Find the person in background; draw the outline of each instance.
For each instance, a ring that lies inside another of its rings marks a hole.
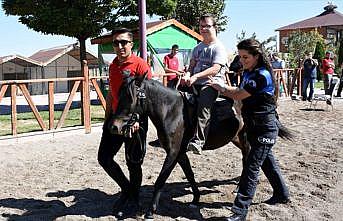
[[[283,60],[280,58],[278,53],[273,53],[271,59],[271,64],[273,69],[284,69],[286,65],[284,60]],[[282,81],[282,79],[287,79],[286,72],[282,71],[283,72],[277,72],[279,73],[278,77],[280,78],[280,81]],[[279,87],[280,87],[280,96],[284,90],[284,89],[281,84]]]
[[[243,79],[239,88],[225,85],[223,86],[214,79],[210,80],[210,85],[224,95],[233,99],[242,101],[242,115],[246,128],[247,138],[251,147],[246,163],[243,168],[236,198],[231,209],[233,214],[225,220],[232,221],[242,221],[246,220],[248,209],[253,199],[257,186],[259,174],[261,168],[267,178],[273,189],[273,194],[271,198],[264,202],[270,204],[285,203],[289,202],[289,192],[281,173],[273,153],[272,148],[276,142],[278,134],[278,124],[276,108],[275,87],[275,81],[271,65],[260,43],[254,39],[248,39],[240,42],[237,46],[244,70],[243,75]]]
[[[284,69],[285,67],[285,61],[280,58],[278,54],[279,53],[273,53],[272,56],[272,62],[271,62],[273,70],[274,69]]]
[[[341,73],[339,86],[337,92],[336,97],[341,97],[341,93],[343,88],[343,61],[341,64]]]
[[[304,74],[303,78],[302,95],[302,100],[304,101],[309,100],[307,101],[312,101],[312,99],[314,91],[314,86],[317,75],[317,70],[318,62],[317,60],[312,58],[312,52],[308,52],[305,59],[304,58],[303,65]],[[309,94],[307,97],[307,91],[308,85],[310,88]]]
[[[142,162],[132,162],[127,159],[127,164],[130,180],[126,177],[118,163],[115,162],[113,158],[117,154],[123,143],[125,143],[125,148],[128,147],[132,138],[127,138],[122,135],[114,134],[110,132],[111,123],[112,123],[111,119],[117,108],[120,88],[123,82],[123,79],[129,76],[142,75],[146,75],[149,80],[151,77],[151,72],[149,66],[142,58],[138,57],[132,53],[133,41],[133,35],[130,30],[123,28],[112,31],[113,37],[113,47],[116,54],[117,55],[109,67],[109,91],[106,100],[106,109],[102,135],[98,152],[98,162],[112,179],[118,184],[121,189],[121,195],[114,206],[114,215],[121,216],[125,213],[133,213],[139,211],[139,193],[142,180],[142,170],[141,166]],[[139,122],[137,122],[131,127],[131,133],[138,132],[144,143],[146,140],[146,135],[148,127],[148,116],[140,116]],[[140,158],[142,154],[137,142],[133,152],[135,160]],[[139,130],[140,126],[145,130]]]
[[[179,46],[176,44],[174,44],[171,49],[171,52],[167,55],[164,58],[164,62],[163,60],[164,65],[164,69],[167,74],[172,74],[167,76],[167,87],[175,89],[180,76],[183,74],[183,71],[179,71],[179,61],[176,55],[178,55],[177,54],[179,50]]]
[[[196,92],[197,106],[196,114],[197,118],[195,132],[188,145],[187,149],[196,154],[201,154],[204,145],[207,137],[209,126],[209,122],[211,115],[211,109],[215,101],[219,94],[218,91],[208,85],[209,79],[210,76],[214,77],[224,85],[225,71],[225,65],[227,62],[227,57],[226,50],[222,43],[217,39],[216,28],[217,28],[214,16],[207,14],[200,17],[200,33],[204,40],[196,46],[193,50],[188,71],[182,79],[188,87],[193,87]]]
[[[330,95],[331,82],[334,71],[335,65],[333,60],[333,56],[331,52],[327,51],[325,55],[325,57],[322,61],[322,66],[323,80],[325,93],[326,95]]]

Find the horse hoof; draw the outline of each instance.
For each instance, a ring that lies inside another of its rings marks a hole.
[[[145,216],[144,217],[144,221],[153,221],[154,220],[153,213],[151,212],[146,212]]]
[[[194,203],[190,203],[189,206],[189,207],[193,209],[198,208],[198,204]]]
[[[233,195],[237,195],[239,188],[239,186],[236,186],[236,187],[232,192]]]

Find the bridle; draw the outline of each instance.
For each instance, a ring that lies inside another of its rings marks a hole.
[[[128,148],[126,152],[126,159],[132,163],[137,164],[138,164],[142,163],[146,153],[146,144],[145,140],[142,140],[140,133],[141,132],[146,133],[145,129],[141,126],[140,125],[139,130],[132,134],[131,132],[131,128],[135,123],[140,121],[140,116],[143,112],[146,98],[145,90],[142,87],[135,84],[134,80],[132,80],[133,86],[136,91],[136,101],[134,105],[133,112],[130,118],[127,122],[125,126],[123,126],[123,133],[124,137],[129,138],[128,141]],[[141,150],[142,155],[138,160],[134,159],[134,148],[136,147],[139,146]],[[133,94],[132,92],[131,90],[131,94]]]

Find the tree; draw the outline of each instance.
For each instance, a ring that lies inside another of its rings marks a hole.
[[[277,42],[276,40],[277,38],[276,34],[275,36],[272,36],[261,42],[262,48],[263,46],[266,51],[268,55],[270,55],[274,52],[276,52]],[[240,34],[236,34],[237,43],[241,42],[242,40],[247,39],[246,35],[246,31],[242,30]],[[257,38],[255,31],[251,36],[250,38],[255,39]]]
[[[341,65],[343,62],[343,39],[342,37],[339,44],[338,55],[338,65]]]
[[[288,48],[289,52],[290,66],[294,68],[299,67],[301,66],[301,62],[304,58],[306,54],[306,52],[313,52],[318,41],[323,42],[324,42],[324,40],[322,36],[317,31],[303,32],[299,31],[295,31],[290,34],[290,36],[288,42],[289,43]]]
[[[172,15],[165,16],[163,17],[167,19],[174,18],[193,30],[199,32],[199,20],[200,16],[209,13],[215,16],[217,20],[218,32],[224,31],[228,22],[228,16],[223,15],[225,7],[225,0],[178,0],[176,8]]]
[[[12,15],[19,16],[19,21],[24,24],[29,28],[44,34],[61,35],[77,38],[80,43],[80,61],[86,60],[86,48],[85,41],[89,38],[99,36],[104,29],[111,30],[115,27],[122,26],[137,27],[138,21],[138,14],[137,1],[131,0],[2,0],[2,6],[6,15]],[[147,13],[151,16],[154,14],[165,16],[169,15],[174,11],[176,4],[176,0],[167,0],[162,4],[156,0],[147,0]]]
[[[322,78],[321,71],[320,73],[320,68],[322,60],[325,56],[325,49],[324,42],[322,41],[318,41],[316,44],[315,52],[314,53],[313,58],[318,60],[319,64],[319,67],[317,67],[317,80],[321,80]]]

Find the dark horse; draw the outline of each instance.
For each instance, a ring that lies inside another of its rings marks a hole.
[[[189,159],[186,153],[186,149],[188,142],[194,133],[194,128],[192,125],[192,110],[191,106],[181,93],[163,86],[160,82],[152,80],[144,80],[144,77],[126,77],[120,90],[119,102],[117,110],[113,117],[114,118],[113,125],[118,133],[122,132],[128,123],[138,116],[146,113],[156,128],[159,140],[167,155],[164,161],[163,166],[154,186],[153,198],[148,210],[145,215],[145,219],[153,219],[153,214],[157,209],[161,190],[165,184],[167,179],[177,163],[180,165],[189,182],[193,192],[193,204],[198,204],[200,197],[200,193],[196,183]],[[225,99],[217,103],[213,109],[208,137],[203,150],[214,150],[227,144],[231,141],[241,149],[244,161],[249,151],[249,145],[243,140],[242,124],[232,108],[233,101]]]

